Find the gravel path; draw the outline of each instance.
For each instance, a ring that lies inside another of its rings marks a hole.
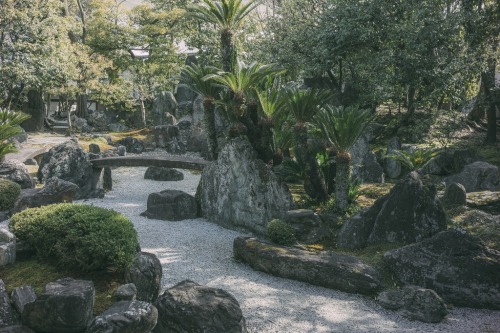
[[[163,266],[163,289],[168,288],[185,279],[190,279],[198,283],[223,289],[234,295],[239,302],[247,322],[248,331],[254,333],[300,333],[347,332],[351,333],[364,332],[368,333],[385,332],[404,333],[402,332],[500,333],[500,311],[479,310],[462,308],[453,309],[446,320],[439,324],[427,324],[410,321],[393,312],[387,311],[376,304],[372,299],[314,286],[304,283],[278,278],[254,271],[246,265],[235,261],[232,257],[232,241],[241,233],[224,229],[203,219],[170,222],[143,218],[139,214],[145,210],[148,194],[166,189],[179,189],[191,194],[195,193],[200,176],[184,171],[185,180],[180,182],[158,182],[142,179],[146,168],[120,168],[113,170],[113,191],[107,193],[104,199],[85,200],[84,203],[116,210],[124,214],[132,220],[137,230],[141,246],[144,251],[155,253],[159,258]]]

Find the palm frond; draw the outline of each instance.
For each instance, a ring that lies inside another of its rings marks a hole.
[[[14,112],[9,110],[4,110],[0,109],[0,158],[4,156],[9,153],[17,151],[15,145],[8,141],[8,140],[21,132],[21,128],[19,126],[22,122],[30,117],[29,115],[18,112]]]
[[[306,123],[313,119],[314,115],[330,101],[330,94],[327,90],[307,89],[300,89],[295,87],[285,89],[284,96],[286,105],[285,112],[289,112],[290,115],[296,123]]]
[[[401,163],[403,165],[408,169],[412,171],[425,167],[430,161],[434,157],[440,154],[441,152],[440,150],[436,150],[421,148],[412,151],[408,151],[396,150],[389,154],[383,157],[385,158],[389,158]]]
[[[180,78],[181,80],[181,85],[188,87],[190,89],[196,93],[209,98],[214,98],[218,95],[220,91],[220,87],[213,84],[213,82],[205,80],[204,78],[209,75],[216,73],[217,69],[213,67],[207,66],[203,66],[195,64],[191,64],[190,66],[187,66],[182,69]]]
[[[202,0],[201,4],[188,7],[188,15],[203,22],[217,25],[223,29],[237,29],[243,20],[252,10],[256,8],[258,4],[255,0],[250,1],[246,4],[242,4],[242,0],[222,0],[219,2],[215,2],[208,0]]]

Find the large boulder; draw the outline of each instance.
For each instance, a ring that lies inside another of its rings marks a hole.
[[[87,154],[81,147],[76,139],[71,139],[52,148],[45,154],[44,154],[37,173],[38,178],[41,182],[45,182],[49,179],[55,177],[68,182],[76,184],[80,189],[77,195],[79,199],[93,197],[92,180],[92,176],[93,172],[91,163]]]
[[[444,194],[442,200],[445,205],[452,206],[464,206],[466,205],[467,197],[466,189],[465,188],[462,184],[458,183],[452,183],[447,186]]]
[[[378,162],[375,153],[371,149],[369,145],[369,140],[372,133],[363,133],[350,150],[353,168],[352,169],[352,175],[354,179],[366,182],[382,182],[384,178],[383,168]]]
[[[462,171],[458,174],[452,175],[443,179],[447,184],[454,183],[459,183],[463,185],[467,192],[474,192],[486,190],[495,191],[499,189],[499,174],[498,167],[486,162],[479,161],[466,165]]]
[[[202,215],[209,220],[228,228],[244,228],[259,234],[265,234],[267,222],[272,219],[281,217],[288,211],[293,208],[293,201],[290,193],[285,184],[281,183],[271,170],[269,166],[257,158],[255,152],[247,140],[240,138],[231,140],[222,150],[219,154],[218,160],[213,162],[204,169],[200,182],[197,195],[201,208]]]
[[[120,301],[113,304],[110,308],[94,319],[89,327],[87,328],[86,333],[150,333],[157,323],[158,315],[158,310],[151,304],[146,302],[131,300],[133,301]]]
[[[396,178],[400,176],[402,171],[402,167],[401,162],[395,160],[390,158],[386,158],[384,163],[384,167],[385,173],[388,177],[392,179]],[[387,149],[386,156],[392,154],[396,151],[401,150],[402,146],[400,139],[398,137],[394,137],[389,140],[387,145]]]
[[[388,243],[402,243],[406,244],[421,241],[432,236],[446,228],[446,214],[437,196],[437,192],[435,186],[424,186],[417,172],[412,172],[393,187],[389,194],[378,199],[373,206],[345,222],[339,233],[337,241],[338,246],[344,248],[362,248],[369,244]]]
[[[11,300],[6,290],[4,282],[0,278],[0,328],[19,324],[19,316],[12,305]]]
[[[26,304],[36,301],[37,296],[33,287],[29,285],[27,285],[15,289],[12,291],[11,296],[12,302],[17,311],[21,314],[24,312],[24,308]]]
[[[153,253],[139,252],[136,256],[134,263],[125,273],[125,283],[132,283],[136,286],[137,292],[137,300],[148,302],[152,302],[156,300],[159,294],[162,276],[162,267],[158,258]]]
[[[144,177],[144,179],[149,179],[159,181],[179,181],[184,179],[184,174],[181,172],[175,169],[164,167],[158,167],[150,166],[146,171]]]
[[[238,302],[232,295],[223,290],[203,286],[188,280],[186,280],[165,291],[154,304],[158,310],[158,322],[153,332],[158,333],[168,332],[185,333],[247,333],[245,321]]]
[[[186,152],[186,144],[181,140],[179,127],[174,125],[161,125],[154,127],[153,131],[157,147],[161,148],[165,148],[170,153],[177,154],[181,154]]]
[[[482,308],[500,309],[500,252],[488,248],[478,238],[456,230],[447,230],[439,233],[433,237],[412,245],[389,251],[384,254],[384,261],[387,267],[391,270],[394,277],[404,284],[415,285],[435,290],[444,300],[458,306]]]
[[[29,173],[25,165],[19,161],[13,160],[7,160],[0,163],[0,178],[8,179],[19,184],[22,189],[27,189],[35,187],[35,182]]]
[[[143,141],[139,139],[132,137],[129,136],[124,138],[117,141],[116,144],[119,145],[126,147],[126,151],[130,153],[139,154],[140,154],[145,150],[145,146]]]
[[[20,198],[17,201],[13,210],[15,213],[28,208],[38,207],[55,203],[72,202],[79,190],[79,188],[76,184],[54,177],[52,177],[46,181],[44,187],[41,189],[34,189],[22,190]]]
[[[428,323],[438,323],[442,321],[448,313],[446,305],[444,301],[435,291],[415,286],[404,286],[402,289],[385,291],[379,294],[377,298],[382,307],[392,310],[400,310],[403,316],[407,317],[412,320],[416,320]]]
[[[69,278],[65,278],[46,284],[44,293],[35,301],[31,303],[25,304],[22,316],[23,324],[38,332],[49,333],[62,333],[81,332],[85,330],[92,319],[95,291],[92,281],[76,280]]]
[[[285,222],[293,227],[295,231],[295,235],[297,240],[302,243],[308,244],[312,244],[317,243],[324,239],[328,235],[328,231],[318,214],[311,210],[305,209],[299,209],[297,210],[292,210],[285,213],[284,220]]]
[[[16,239],[15,235],[8,230],[0,227],[0,267],[6,265],[15,263],[16,257]]]
[[[173,115],[175,116],[177,112],[178,104],[175,98],[173,93],[169,91],[163,91],[158,93],[155,98],[153,102],[153,114],[158,124],[172,124],[168,122],[168,115]]]
[[[423,171],[429,174],[442,176],[451,174],[458,173],[467,165],[472,163],[478,160],[477,152],[472,149],[449,149],[447,150],[441,151],[438,155],[434,157],[424,166]]]
[[[160,192],[149,194],[147,202],[147,210],[140,215],[143,216],[154,219],[158,219],[172,221],[177,221],[196,218],[198,216],[197,211],[197,203],[194,197],[182,191],[176,190],[165,190]]]
[[[248,263],[253,269],[277,276],[310,283],[324,287],[352,293],[371,294],[380,289],[380,276],[378,272],[355,257],[332,252],[314,253],[294,248],[288,248],[267,243],[254,238],[237,237],[233,244],[233,253],[235,258]]]

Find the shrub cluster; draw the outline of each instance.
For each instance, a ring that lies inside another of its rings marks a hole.
[[[267,228],[267,232],[269,239],[273,242],[277,244],[286,246],[295,244],[296,240],[295,231],[293,227],[285,222],[279,219],[273,219],[268,223]]]
[[[0,211],[6,211],[11,209],[14,205],[21,192],[21,188],[19,184],[9,180],[0,178]]]
[[[75,269],[85,271],[91,271],[109,269],[118,269],[123,270],[131,265],[137,252],[138,246],[137,234],[131,221],[121,214],[114,211],[88,205],[64,203],[45,206],[37,208],[31,208],[14,215],[11,220],[11,228],[18,239],[23,241],[34,250],[39,258],[54,261],[56,265],[70,269]]]

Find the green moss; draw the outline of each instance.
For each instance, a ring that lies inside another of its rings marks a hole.
[[[59,267],[85,271],[107,270],[108,269],[123,270],[132,264],[138,247],[137,235],[131,221],[121,214],[111,210],[80,204],[57,204],[28,209],[14,215],[11,220],[11,229],[18,239],[23,241],[35,251],[40,259],[50,260]]]
[[[21,188],[19,184],[9,180],[0,178],[0,211],[6,211],[11,209],[14,205],[21,192]]]

